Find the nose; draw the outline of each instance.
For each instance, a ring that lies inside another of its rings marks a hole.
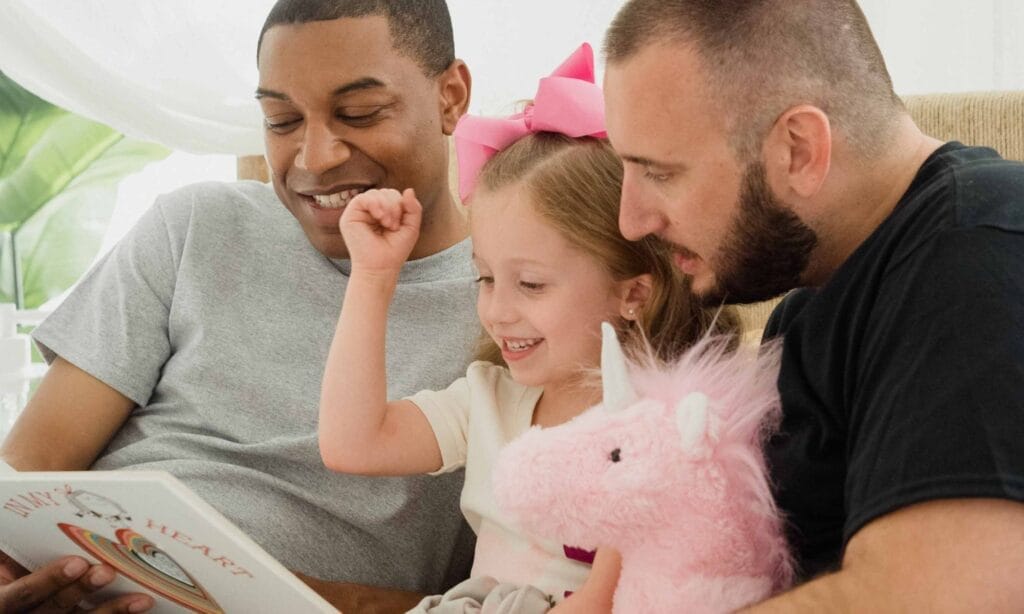
[[[620,231],[627,240],[638,240],[648,235],[656,234],[664,228],[665,224],[663,218],[651,204],[653,200],[652,195],[646,193],[636,175],[636,171],[627,168],[624,172],[622,190],[620,200],[619,225]]]
[[[515,297],[505,288],[504,284],[494,283],[492,287],[481,286],[478,298],[478,315],[484,326],[508,324],[516,321]]]
[[[347,161],[351,156],[351,149],[342,137],[330,126],[316,123],[309,121],[306,125],[298,153],[295,159],[295,166],[317,175],[323,174]]]

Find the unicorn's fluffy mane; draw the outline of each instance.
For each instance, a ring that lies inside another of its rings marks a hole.
[[[757,525],[752,533],[763,540],[757,547],[760,552],[772,552],[771,558],[779,561],[776,586],[787,586],[792,578],[793,570],[788,548],[783,540],[776,538],[780,516],[773,498],[765,458],[759,452],[778,425],[781,415],[777,391],[777,377],[782,345],[771,342],[759,348],[744,346],[733,349],[734,341],[731,337],[705,336],[671,364],[660,363],[651,354],[641,361],[634,361],[629,377],[639,397],[660,401],[670,408],[689,393],[702,392],[709,398],[709,413],[712,417],[710,455],[709,460],[717,464],[737,490],[731,496],[746,501],[752,518]]]

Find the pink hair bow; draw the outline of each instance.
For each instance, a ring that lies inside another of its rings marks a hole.
[[[504,118],[489,118],[466,115],[457,124],[454,134],[458,162],[460,195],[464,202],[474,190],[480,172],[485,163],[497,153],[528,134],[540,132],[556,132],[572,137],[591,136],[601,138],[606,136],[602,90],[595,84],[593,49],[588,43],[584,43],[549,76],[541,79],[534,100],[523,112]]]

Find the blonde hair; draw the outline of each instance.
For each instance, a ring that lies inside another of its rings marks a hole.
[[[493,157],[482,169],[477,185],[477,191],[494,191],[521,181],[536,211],[572,245],[602,263],[615,280],[624,280],[644,274],[652,275],[652,292],[634,323],[623,318],[614,323],[625,351],[634,358],[646,357],[650,353],[664,362],[674,359],[713,327],[719,332],[727,332],[736,327],[734,316],[726,314],[715,315],[700,307],[691,294],[688,283],[671,261],[671,253],[664,243],[651,236],[635,242],[624,239],[617,226],[623,173],[622,162],[606,140],[587,137],[575,138],[553,133],[536,133],[523,138]],[[476,355],[477,359],[504,365],[500,350],[490,337],[483,333]]]

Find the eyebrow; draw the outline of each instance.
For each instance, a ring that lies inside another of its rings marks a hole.
[[[508,260],[508,263],[514,266],[531,265],[537,265],[546,268],[552,268],[550,265],[540,261],[526,257],[516,257]],[[471,252],[471,257],[474,261],[474,262],[483,260],[474,252]]]
[[[623,161],[634,164],[646,167],[654,167],[668,169],[681,169],[685,165],[658,161],[644,157],[624,154],[619,156]]]
[[[365,77],[351,82],[337,88],[331,92],[331,97],[340,97],[356,91],[385,87],[384,82],[372,77]],[[270,98],[285,101],[290,101],[290,97],[283,93],[260,87],[256,89],[255,96],[257,100],[264,98]]]

